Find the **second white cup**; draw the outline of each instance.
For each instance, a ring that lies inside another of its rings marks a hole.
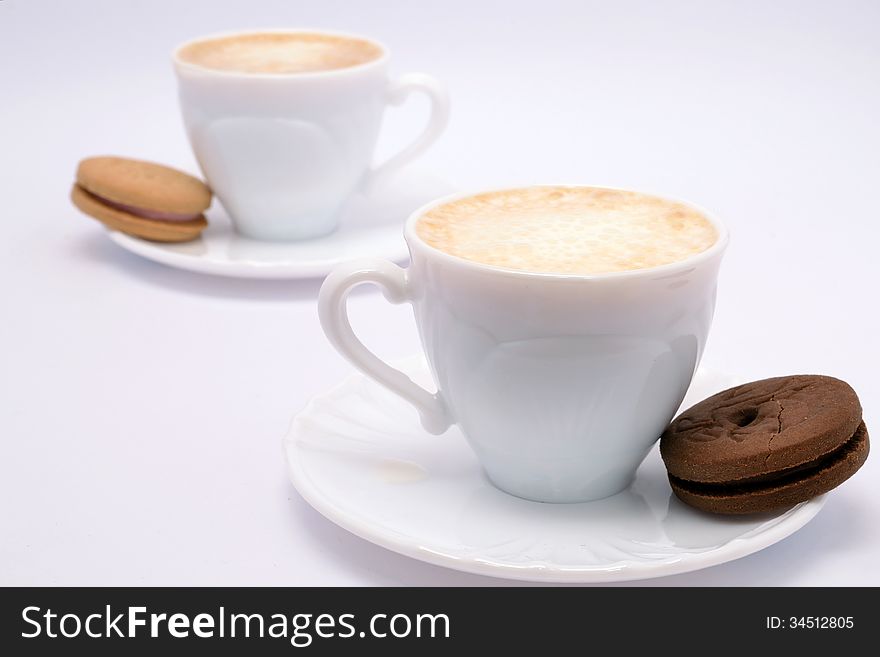
[[[441,83],[426,74],[412,73],[392,81],[388,73],[390,54],[386,46],[362,37],[310,30],[275,30],[208,36],[179,45],[173,57],[178,80],[181,108],[190,142],[207,181],[228,212],[238,233],[261,240],[303,240],[328,234],[336,228],[341,207],[355,193],[414,160],[434,142],[448,123],[449,99]],[[362,64],[320,71],[285,73],[224,70],[204,66],[181,57],[181,52],[189,46],[217,39],[258,34],[295,34],[322,35],[365,42],[375,47],[376,56]],[[371,163],[386,107],[399,104],[414,90],[427,94],[433,104],[428,125],[412,144],[379,166]]]

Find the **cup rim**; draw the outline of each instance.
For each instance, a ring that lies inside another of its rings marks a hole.
[[[391,55],[390,49],[383,43],[372,38],[353,33],[317,28],[298,27],[300,28],[252,28],[211,33],[192,38],[177,45],[172,51],[171,56],[173,64],[178,72],[185,71],[226,78],[245,79],[277,80],[312,79],[326,77],[336,77],[348,75],[379,67],[387,63]],[[382,52],[378,57],[357,65],[323,71],[289,72],[285,73],[228,71],[211,68],[183,60],[179,53],[185,48],[194,44],[224,38],[254,35],[258,34],[316,34],[325,36],[346,38],[364,41],[377,47]]]
[[[725,224],[714,214],[699,205],[677,198],[628,188],[600,185],[578,184],[537,184],[518,186],[493,188],[482,190],[453,193],[425,204],[409,215],[404,228],[404,237],[412,256],[414,248],[422,249],[426,255],[453,266],[476,272],[481,272],[511,278],[526,278],[546,280],[574,281],[641,278],[650,278],[670,276],[692,269],[722,254],[729,243],[729,232]],[[585,188],[636,193],[682,204],[701,213],[717,230],[717,239],[708,249],[674,262],[647,268],[590,274],[570,274],[547,272],[533,272],[477,262],[447,253],[427,243],[417,235],[415,227],[419,219],[430,210],[450,202],[486,193],[509,192],[530,188]]]

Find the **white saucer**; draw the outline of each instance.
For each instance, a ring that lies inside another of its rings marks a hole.
[[[523,580],[582,583],[642,579],[692,571],[746,556],[782,540],[809,522],[824,504],[824,495],[781,513],[739,517],[713,516],[685,506],[672,494],[656,447],[642,465],[632,486],[619,495],[592,503],[566,505],[533,503],[498,491],[488,481],[457,427],[441,436],[431,436],[421,428],[415,411],[399,398],[357,373],[313,400],[296,417],[284,442],[291,480],[302,496],[328,519],[368,541],[413,558],[467,572]],[[739,382],[730,376],[700,370],[682,407]],[[420,356],[397,364],[418,382],[429,385],[430,377]]]
[[[360,257],[375,256],[401,262],[409,256],[403,237],[403,223],[412,212],[429,201],[456,191],[450,183],[429,172],[412,167],[402,172],[367,195],[357,194],[344,208],[339,229],[326,237],[300,242],[266,242],[249,239],[236,234],[223,211],[214,211],[209,216],[210,224],[199,239],[187,243],[169,244],[148,241],[113,231],[109,232],[112,240],[124,248],[145,258],[177,268],[210,274],[242,278],[287,279],[323,277],[338,263]]]

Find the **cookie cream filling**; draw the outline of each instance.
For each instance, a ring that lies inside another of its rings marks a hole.
[[[81,186],[80,187],[84,192],[98,201],[108,206],[113,208],[141,218],[163,221],[176,222],[191,221],[200,217],[201,213],[186,214],[165,212],[140,208],[110,200],[86,189]]]
[[[792,484],[813,476],[822,471],[842,462],[863,443],[867,440],[867,429],[863,421],[852,437],[839,447],[831,452],[807,463],[787,468],[774,472],[731,481],[726,483],[711,483],[691,481],[669,475],[670,480],[685,489],[706,495],[717,494],[745,493],[770,487],[776,487]]]

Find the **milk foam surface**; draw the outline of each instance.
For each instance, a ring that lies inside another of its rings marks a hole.
[[[696,209],[678,202],[635,192],[589,187],[533,187],[486,193],[453,201],[434,208],[422,216],[416,224],[416,233],[425,243],[449,254],[480,263],[529,272],[582,275],[616,272],[654,267],[679,261],[708,249],[719,237],[710,220]]]
[[[178,55],[181,60],[211,69],[231,72],[284,74],[325,71],[356,66],[379,58],[382,54],[381,47],[362,39],[314,33],[276,33],[268,32],[215,38],[194,42],[181,49]]]

